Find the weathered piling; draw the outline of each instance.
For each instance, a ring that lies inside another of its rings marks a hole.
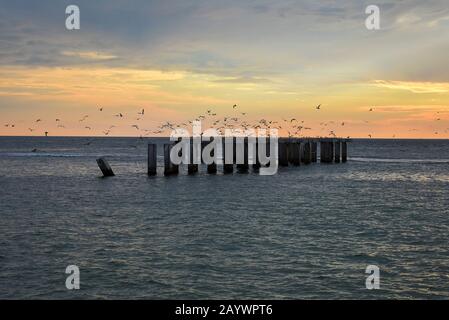
[[[317,142],[313,141],[311,143],[310,141],[311,147],[311,162],[312,162],[316,163],[317,161]]]
[[[287,143],[283,141],[279,141],[278,144],[278,156],[279,166],[288,166],[288,148]]]
[[[306,141],[303,143],[301,159],[304,164],[310,164],[312,160],[312,156],[311,143],[310,141]]]
[[[243,161],[239,161],[238,156],[237,159],[238,159],[237,164],[237,171],[240,173],[247,173],[249,169],[248,160],[248,138],[243,138],[245,139],[237,139],[236,142],[236,148],[238,155],[241,155],[243,149]]]
[[[295,166],[299,166],[300,164],[300,156],[301,144],[298,142],[290,142],[288,145],[288,153],[287,151],[288,158],[288,162]]]
[[[107,161],[103,158],[100,158],[96,160],[99,167],[102,172],[104,177],[108,177],[115,176],[115,175],[111,167]]]
[[[170,153],[174,145],[172,144],[164,144],[164,175],[168,176],[171,175],[177,175],[179,172],[179,167],[171,162]]]
[[[157,145],[155,144],[148,144],[148,174],[149,176],[153,176],[157,174]]]
[[[334,145],[332,141],[321,141],[320,144],[321,151],[320,154],[320,162],[323,163],[332,163],[333,161],[333,149]]]
[[[335,163],[340,163],[341,148],[341,144],[340,140],[336,140],[334,144],[334,151],[335,149],[334,156],[335,156],[334,159]]]
[[[342,141],[342,161],[343,163],[347,162],[347,141]]]
[[[195,164],[194,161],[194,145],[192,137],[190,140],[190,157],[188,165],[188,174],[191,175],[196,174],[198,171],[198,164]]]

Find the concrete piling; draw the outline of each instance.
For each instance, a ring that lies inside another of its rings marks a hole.
[[[193,140],[191,137],[190,142],[190,157],[188,167],[188,174],[191,175],[196,174],[198,171],[198,164],[194,164],[194,147]]]
[[[148,174],[149,176],[153,176],[157,174],[157,145],[155,144],[148,144]]]
[[[254,157],[252,166],[254,171],[260,170],[258,169],[262,166],[261,165],[259,161],[258,149],[259,147],[257,139],[253,147],[254,149],[253,157]]]
[[[174,145],[172,144],[164,144],[164,175],[168,176],[171,175],[177,175],[179,172],[179,167],[171,162],[170,156],[170,152]]]
[[[287,143],[283,141],[279,141],[278,144],[278,158],[279,166],[288,166],[288,150]]]
[[[343,163],[347,162],[347,141],[342,141],[342,161]]]
[[[311,147],[311,162],[312,162],[316,163],[317,161],[317,142],[313,141],[311,143],[310,141]]]
[[[320,162],[323,163],[333,163],[334,153],[333,149],[334,147],[333,141],[321,141],[320,146],[321,150],[320,155]]]
[[[288,153],[287,151],[288,157],[288,162],[292,164],[294,166],[299,166],[300,164],[300,156],[301,144],[298,142],[290,142],[288,145]]]
[[[210,174],[216,174],[217,172],[217,165],[214,159],[214,162],[210,164],[207,164],[207,173]],[[214,143],[212,139],[210,142],[202,142],[202,150],[210,143]],[[211,151],[210,156],[215,158],[215,149]]]
[[[230,139],[226,140],[226,139],[227,138],[223,139],[223,173],[226,174],[232,174],[234,169],[234,165],[233,165],[235,157],[234,148],[234,139]]]
[[[303,143],[302,154],[302,162],[305,164],[310,164],[312,160],[312,152],[311,143],[310,141],[306,141]]]
[[[243,138],[245,139],[237,139],[236,144],[236,150],[240,153],[243,149],[243,163],[237,164],[237,171],[240,173],[247,173],[249,169],[248,160],[248,138]]]
[[[99,167],[102,172],[104,177],[108,177],[115,176],[115,175],[111,167],[107,161],[103,158],[100,158],[96,160]]]
[[[334,144],[334,151],[335,149],[334,155],[334,159],[335,163],[340,163],[341,148],[341,144],[340,140],[336,140]]]

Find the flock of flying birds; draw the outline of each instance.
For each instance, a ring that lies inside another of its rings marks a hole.
[[[252,123],[246,121],[247,112],[241,112],[236,103],[232,107],[233,116],[220,117],[211,108],[203,114],[196,117],[195,121],[210,121],[211,127],[223,134],[225,129],[238,129],[242,128],[246,130],[250,128],[257,129],[274,129],[283,130],[287,133],[289,138],[294,137],[307,136],[307,131],[312,130],[312,128],[306,125],[305,121],[293,118],[276,121],[261,119]],[[177,128],[186,128],[194,123],[191,121],[180,123],[175,123],[167,121],[152,129],[145,129],[139,122],[130,126],[136,130],[137,136],[142,139],[153,134],[161,134],[169,130],[173,130]],[[345,126],[345,122],[328,121],[320,123],[320,132],[326,137],[337,137],[337,128]],[[90,115],[84,115],[79,119],[79,123],[86,123],[84,130],[92,131],[93,127],[87,124]],[[120,127],[119,122],[102,130],[103,135],[108,136],[114,129]],[[143,120],[145,116],[145,109],[141,109],[136,115],[135,121]],[[36,131],[43,119],[35,119],[35,128],[30,127],[27,129],[31,132]],[[60,118],[55,118],[56,127],[62,129],[66,128],[63,122]],[[113,114],[119,120],[127,118],[124,113]],[[15,124],[6,123],[4,127],[16,128]],[[315,107],[315,111],[320,111],[323,105],[320,104]],[[104,107],[99,107],[97,112],[104,112]],[[90,140],[84,144],[89,146],[94,140]],[[49,131],[43,131],[45,136],[49,136]],[[368,112],[374,112],[374,108],[370,108]],[[368,134],[369,139],[373,137],[373,134]],[[416,129],[412,129],[408,131],[419,131]],[[436,121],[441,121],[441,118],[437,118]],[[435,135],[440,134],[436,130]],[[444,131],[447,133],[449,128]],[[364,122],[369,124],[369,121]]]

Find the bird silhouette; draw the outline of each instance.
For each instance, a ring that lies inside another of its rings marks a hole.
[[[320,104],[315,108],[318,110],[322,109],[321,108],[321,104]]]

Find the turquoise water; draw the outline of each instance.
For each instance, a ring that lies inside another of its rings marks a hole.
[[[256,174],[207,175],[203,167],[198,176],[158,177],[147,178],[146,173],[146,140],[126,138],[96,138],[88,147],[86,138],[2,138],[0,143],[0,298],[70,298],[225,299],[229,298],[246,299],[312,299],[449,298],[449,141],[427,140],[354,140],[349,147],[349,162],[345,164],[307,166],[282,168],[276,176],[260,176]],[[74,264],[80,267],[81,274],[81,290],[71,292],[65,288],[65,267]],[[367,290],[365,268],[372,263],[380,268],[380,290]],[[97,156],[107,156],[117,176],[103,180],[95,161]]]

